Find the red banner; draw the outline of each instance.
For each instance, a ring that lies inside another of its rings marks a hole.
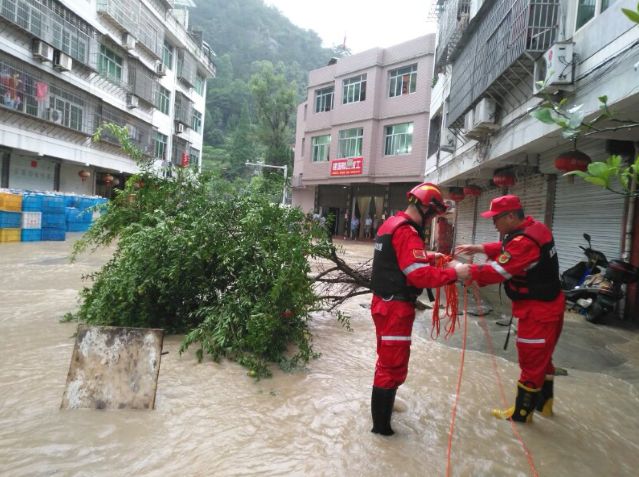
[[[355,157],[351,158],[347,158],[337,159],[331,161],[330,176],[356,175],[362,174],[363,168],[363,157]]]

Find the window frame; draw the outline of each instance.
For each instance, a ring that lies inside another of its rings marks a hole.
[[[574,32],[578,32],[597,18],[604,12],[610,8],[617,0],[594,0],[594,11],[591,17],[586,20],[585,22],[578,26],[579,16],[579,12],[580,6],[578,2],[573,5],[573,20]],[[604,9],[604,2],[607,2],[607,4]]]
[[[314,109],[315,113],[327,112],[334,109],[334,101],[335,89],[334,85],[332,85],[327,87],[321,88],[315,90],[315,107]],[[327,105],[327,99],[330,101]]]
[[[331,134],[321,135],[311,137],[311,162],[315,163],[322,162],[328,162],[330,158],[330,154]],[[326,141],[327,138],[327,142],[320,142],[320,140]]]
[[[355,128],[351,128],[340,130],[338,133],[338,153],[337,158],[343,158],[360,157],[362,156],[363,138],[363,127],[357,127]]]
[[[113,50],[104,44],[100,44],[100,48],[98,60],[98,71],[100,75],[112,81],[120,83],[122,82],[124,67],[124,59]],[[114,72],[120,73],[118,75],[114,75],[111,71],[112,67]]]
[[[169,70],[173,70],[174,54],[175,48],[169,43],[165,40],[162,47],[162,62]]]
[[[389,70],[389,88],[388,93],[389,97],[395,97],[412,94],[416,93],[418,64],[415,63],[410,65],[406,65],[395,69]],[[406,92],[404,90],[406,86]]]
[[[362,102],[366,100],[366,93],[367,73],[362,73],[362,74],[343,79],[342,82],[342,104],[350,104],[358,102]]]
[[[192,111],[191,120],[191,129],[198,133],[201,133],[202,131],[203,114],[195,109],[193,107]]]
[[[160,85],[159,86],[156,91],[156,98],[155,105],[156,109],[164,114],[169,115],[170,113],[171,95],[171,91],[167,89]]]
[[[414,122],[406,122],[404,123],[389,124],[384,126],[384,156],[396,156],[412,154],[412,140],[414,132]],[[409,131],[395,131],[395,129],[400,127],[405,125]]]
[[[206,80],[204,76],[203,76],[198,72],[195,77],[194,85],[194,89],[197,94],[201,96],[205,95],[204,94],[204,86],[206,82]]]

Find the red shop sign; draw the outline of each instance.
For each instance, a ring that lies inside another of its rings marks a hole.
[[[330,175],[333,176],[356,175],[362,174],[363,168],[363,157],[355,157],[351,158],[347,158],[337,159],[331,161]]]

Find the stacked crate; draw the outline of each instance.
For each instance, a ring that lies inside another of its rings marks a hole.
[[[66,238],[66,220],[64,200],[64,196],[52,195],[44,195],[42,209],[42,241],[64,241]]]
[[[92,210],[81,209],[73,207],[66,207],[66,230],[70,232],[83,232],[87,231],[90,227],[92,222]]]
[[[21,217],[22,197],[21,195],[8,192],[0,192],[0,242],[20,242],[20,227]]]
[[[42,218],[43,198],[43,194],[28,193],[23,194],[22,207],[22,221],[21,240],[24,242],[40,241],[42,238]]]

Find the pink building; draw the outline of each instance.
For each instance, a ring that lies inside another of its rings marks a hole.
[[[327,217],[329,213],[336,218],[334,233],[342,233],[354,215],[360,220],[359,236],[365,235],[366,218],[370,218],[376,225],[382,218],[406,206],[406,191],[423,179],[428,146],[429,110],[435,40],[435,34],[417,38],[389,48],[376,48],[331,62],[327,66],[309,72],[308,100],[298,106],[293,181],[293,204],[308,212],[315,212]]]

